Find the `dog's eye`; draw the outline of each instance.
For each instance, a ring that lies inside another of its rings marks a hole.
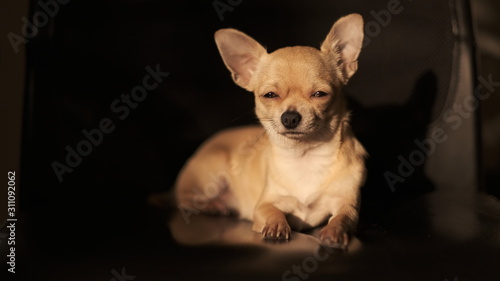
[[[269,92],[265,94],[262,96],[265,98],[275,98],[279,97],[276,93],[272,92]]]
[[[321,91],[319,91],[315,92],[312,96],[313,97],[320,98],[318,97],[323,97],[329,95],[325,92]]]

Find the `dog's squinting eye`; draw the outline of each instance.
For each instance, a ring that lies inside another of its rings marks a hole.
[[[325,92],[321,91],[318,91],[314,93],[311,97],[317,97],[315,98],[323,97],[329,95]]]
[[[265,98],[275,98],[279,97],[276,93],[272,92],[269,92],[265,94],[262,96]]]

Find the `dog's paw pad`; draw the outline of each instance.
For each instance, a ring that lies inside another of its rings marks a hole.
[[[320,241],[322,245],[327,246],[332,248],[345,249],[346,249],[349,242],[349,237],[348,233],[343,230],[342,228],[338,227],[329,227],[327,226],[320,231],[319,236]]]
[[[269,223],[264,226],[264,227],[262,231],[262,235],[264,239],[274,239],[285,240],[289,240],[291,236],[291,229],[287,222],[285,221],[279,221],[281,222]]]

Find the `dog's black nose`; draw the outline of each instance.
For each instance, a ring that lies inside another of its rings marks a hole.
[[[284,113],[283,113],[281,117],[281,121],[285,128],[290,129],[294,129],[297,127],[301,120],[301,116],[298,112],[294,111],[288,111]]]

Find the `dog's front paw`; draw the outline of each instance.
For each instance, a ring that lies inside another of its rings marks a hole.
[[[347,246],[349,242],[349,236],[347,232],[343,229],[340,227],[334,227],[326,225],[319,233],[319,238],[322,244],[329,247],[333,248],[346,249]]]
[[[291,236],[291,229],[286,220],[279,220],[272,222],[268,222],[264,227],[262,231],[262,236],[266,239],[272,239],[289,240]]]

